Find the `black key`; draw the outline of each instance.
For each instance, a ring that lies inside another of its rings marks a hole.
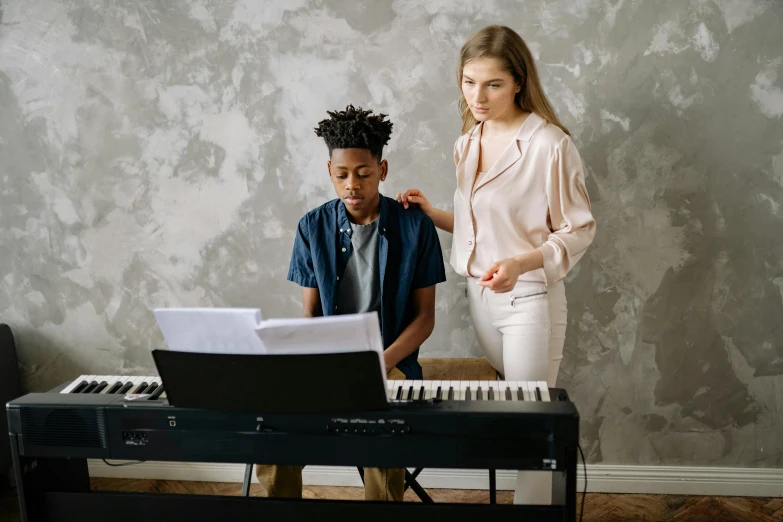
[[[87,387],[89,383],[86,381],[82,381],[69,393],[81,393],[82,390]]]
[[[411,385],[408,390],[407,400],[412,400],[413,398],[413,386]]]
[[[536,387],[535,392],[535,396],[537,401],[542,401],[542,398],[541,393],[539,387]]]
[[[470,401],[471,399],[471,394],[470,387],[467,387],[466,390],[466,401]]]
[[[493,399],[494,401],[494,391],[491,387],[488,392],[488,400],[492,401]]]
[[[521,387],[519,387],[517,391],[518,395],[518,400],[520,401],[524,401],[524,394]]]
[[[118,380],[107,392],[107,394],[114,394],[118,392],[122,386],[122,382]]]
[[[453,400],[454,398],[454,391],[453,387],[449,387],[448,396],[447,395],[447,400]]]
[[[132,382],[126,382],[122,387],[117,393],[120,394],[125,394],[132,388],[133,384]]]
[[[95,387],[91,393],[96,394],[100,393],[109,384],[105,381],[101,381],[96,388]]]
[[[479,400],[483,400],[483,395],[482,388],[479,386],[477,390],[477,394],[476,399]]]
[[[400,385],[399,384],[395,398],[397,400],[401,400],[402,392],[402,386]]]
[[[441,387],[440,385],[437,389],[436,395],[435,399],[438,400],[442,399],[441,398]]]
[[[97,381],[93,381],[80,393],[84,393],[86,394],[91,393],[94,388],[98,385]]]
[[[133,394],[140,394],[144,393],[144,392],[148,386],[148,382],[143,382],[134,390]]]
[[[506,400],[511,401],[513,400],[511,392],[509,387],[507,387],[505,391],[505,396]]]
[[[425,400],[425,390],[424,386],[421,386],[419,396],[419,400]]]
[[[144,391],[148,394],[152,394],[155,391],[158,386],[158,384],[157,383],[153,383]]]
[[[154,392],[149,399],[150,400],[157,400],[164,391],[164,388],[162,384],[156,388]]]

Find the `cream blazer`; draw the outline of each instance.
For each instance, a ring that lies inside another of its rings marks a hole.
[[[516,135],[489,171],[474,185],[478,168],[480,140],[483,124],[479,123],[456,140],[454,148],[457,182],[454,198],[454,227],[450,263],[457,273],[465,277],[478,277],[496,261],[538,249],[543,253],[544,267],[521,275],[519,281],[553,283],[563,279],[583,255],[595,236],[596,226],[584,180],[581,158],[571,138],[559,128],[535,114],[530,114],[520,127]]]

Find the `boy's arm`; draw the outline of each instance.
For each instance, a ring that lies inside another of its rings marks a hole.
[[[303,317],[318,317],[323,315],[320,297],[320,293],[318,288],[303,287]]]
[[[435,285],[413,290],[409,306],[414,310],[415,315],[412,321],[399,336],[384,352],[386,371],[390,370],[406,357],[416,350],[431,334],[434,328],[435,318]]]

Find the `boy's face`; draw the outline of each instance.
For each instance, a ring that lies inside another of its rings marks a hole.
[[[344,203],[351,214],[358,213],[362,214],[374,212],[379,203],[379,183],[385,180],[387,173],[388,165],[386,160],[378,161],[368,149],[352,148],[333,149],[331,159],[328,163],[329,174],[337,195]]]

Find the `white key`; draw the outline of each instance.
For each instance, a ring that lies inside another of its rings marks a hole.
[[[420,397],[420,400],[430,400],[431,398],[431,391],[432,381],[430,380],[424,380],[423,383],[424,391],[422,397]]]
[[[404,380],[394,380],[395,384],[393,392],[393,396],[394,400],[402,400],[402,395],[400,395],[400,399],[397,399],[397,394],[402,388],[404,384]]]
[[[528,380],[527,384],[530,395],[530,400],[538,403],[538,399],[536,395],[535,390],[536,387],[535,382],[529,381]]]
[[[465,401],[467,398],[467,389],[470,388],[471,390],[471,395],[472,399],[475,395],[475,391],[476,387],[475,381],[455,381],[459,383],[460,391],[460,400]]]
[[[419,380],[413,380],[412,383],[413,389],[413,393],[412,400],[416,401],[417,400],[421,400],[420,393],[421,395],[421,388],[423,385],[423,381]]]
[[[397,381],[392,380],[388,379],[386,383],[386,392],[387,400],[393,400],[394,383]]]
[[[403,386],[401,400],[409,400],[408,396],[413,382],[412,380],[407,380],[403,381]]]
[[[504,394],[499,385],[502,383],[494,381],[490,381],[488,384],[489,388],[492,392],[493,396],[493,400],[497,401],[504,400]]]
[[[543,402],[551,402],[550,398],[548,386],[547,382],[543,381],[539,381],[537,384],[540,390]]]
[[[80,376],[76,378],[69,384],[59,393],[64,394],[65,394],[69,393],[83,381],[87,379],[85,375],[80,375]]]
[[[524,402],[525,401],[529,401],[531,400],[529,392],[529,389],[526,382],[524,381],[517,381],[517,383],[518,387],[522,389],[522,394]]]
[[[434,381],[429,381],[429,387],[427,395],[427,400],[431,400],[435,399],[437,392],[438,387],[440,386],[441,381],[433,380]]]
[[[118,381],[122,377],[118,376],[110,376],[107,380],[107,386],[99,393],[102,394],[107,394],[107,393]]]
[[[136,394],[139,388],[143,382],[148,382],[147,380],[147,376],[139,376],[134,379],[133,384],[133,385],[130,390],[128,390],[127,394]]]

